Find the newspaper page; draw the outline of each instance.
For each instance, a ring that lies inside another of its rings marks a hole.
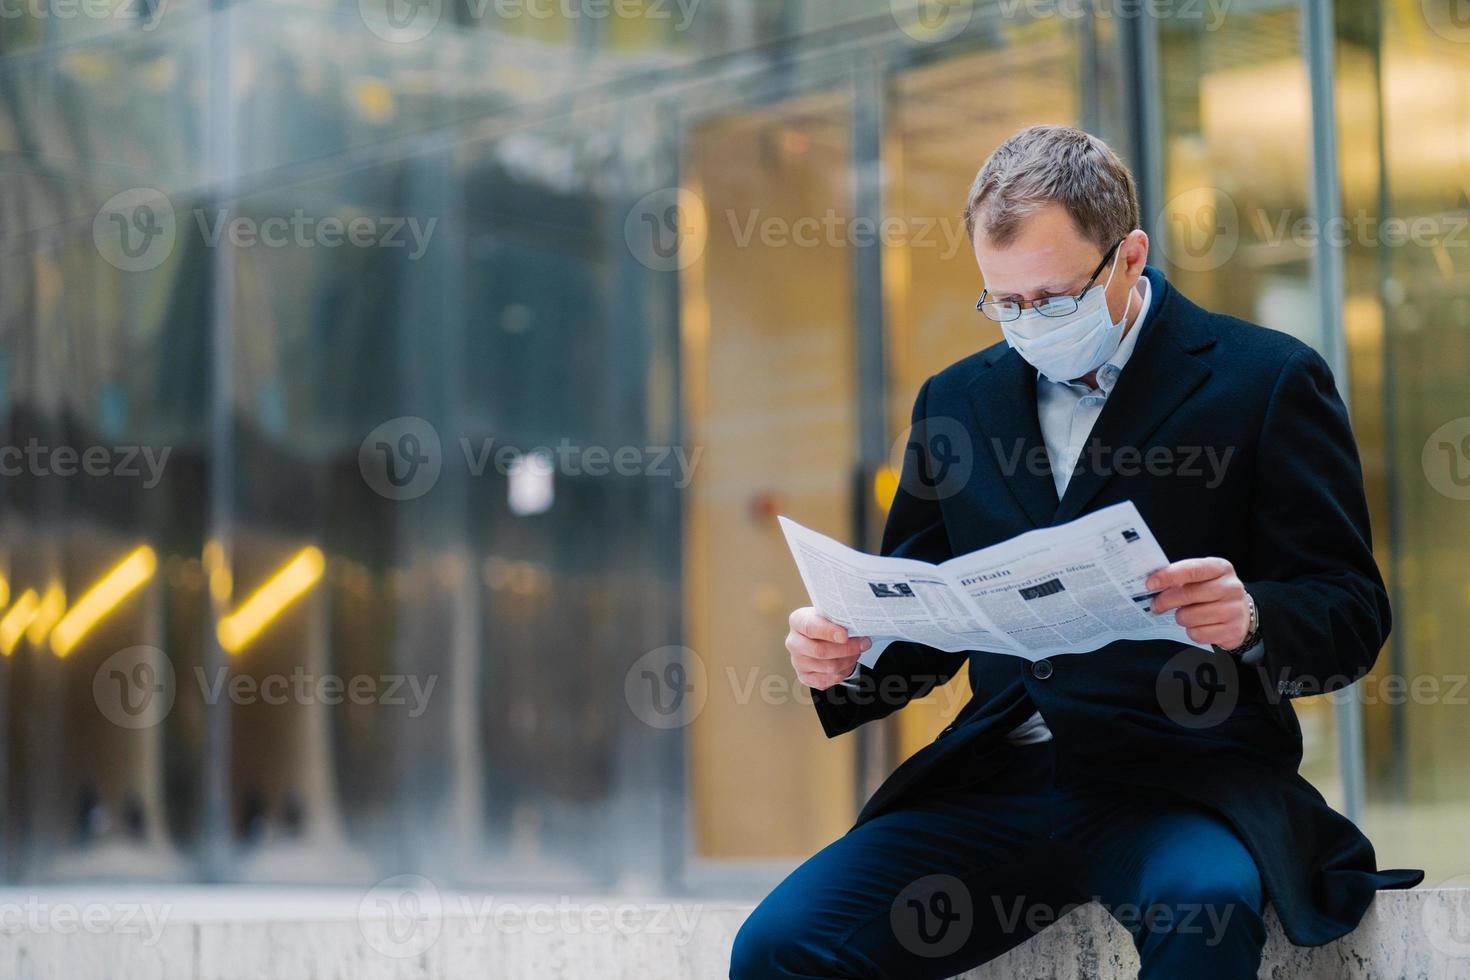
[[[1169,561],[1131,500],[1105,508],[1062,525],[1028,532],[994,546],[946,562],[939,568],[964,591],[968,598],[1033,660],[1054,655],[1092,651],[1119,639],[1159,639],[1208,648],[1189,639],[1184,628],[1175,623],[1174,610],[1154,615],[1150,605],[1154,595],[1143,587],[1147,577]]]
[[[938,565],[910,559],[865,555],[783,517],[779,521],[814,607],[854,635],[874,637],[874,650],[863,660],[870,663],[890,640],[906,640],[950,651],[983,651],[1012,654],[1032,660],[1054,655],[1089,652],[1119,639],[1161,639],[1198,646],[1175,621],[1173,611],[1158,616],[1150,611],[1152,596],[1142,585],[1147,576],[1169,562],[1131,501],[1111,506],[1059,526],[1032,531]]]
[[[850,635],[874,637],[874,648],[865,660],[875,660],[882,640],[906,640],[953,652],[981,649],[1020,653],[1024,650],[987,620],[951,579],[933,564],[904,558],[872,556],[847,547],[782,516],[780,524],[814,607],[829,619],[846,628]]]

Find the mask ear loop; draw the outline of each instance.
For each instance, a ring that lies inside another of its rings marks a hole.
[[[1116,265],[1118,260],[1121,255],[1121,242],[1115,254],[1113,266],[1110,270],[1107,282],[1103,288],[1105,306],[1106,304],[1106,290],[1110,285],[1116,270]],[[1130,309],[1132,297],[1136,290],[1130,288],[1124,310],[1119,322],[1126,324],[1127,317]]]

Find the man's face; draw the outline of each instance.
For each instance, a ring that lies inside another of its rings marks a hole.
[[[990,300],[1038,300],[1051,295],[1076,295],[1086,284],[1089,276],[1102,260],[1105,251],[1083,236],[1062,206],[1054,203],[1023,218],[1016,238],[1002,248],[990,241],[977,225],[974,250]],[[1127,304],[1128,291],[1135,286],[1146,262],[1148,241],[1145,233],[1134,229],[1122,243],[1106,294],[1111,319],[1120,320]],[[1096,286],[1107,284],[1110,268],[1106,266],[1098,276]]]

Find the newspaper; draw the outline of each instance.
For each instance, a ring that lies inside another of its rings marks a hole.
[[[891,641],[910,641],[949,651],[981,651],[1010,654],[1031,660],[1095,650],[1113,641],[1161,639],[1199,647],[1176,622],[1173,610],[1157,615],[1150,610],[1153,594],[1143,587],[1147,576],[1169,562],[1132,501],[1116,504],[1058,526],[1031,531],[1001,543],[935,565],[919,560],[863,554],[781,516],[780,524],[815,609],[853,635],[873,637],[874,643],[862,662],[871,664]]]

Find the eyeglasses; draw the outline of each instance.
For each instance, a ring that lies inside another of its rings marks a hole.
[[[1075,295],[1064,295],[1050,296],[1031,301],[993,300],[987,301],[988,289],[984,290],[977,301],[976,309],[990,319],[1003,322],[1018,319],[1023,309],[1028,307],[1046,317],[1060,317],[1069,315],[1079,308],[1081,300],[1088,290],[1092,288],[1099,276],[1123,241],[1119,239],[1107,252],[1082,289]]]

